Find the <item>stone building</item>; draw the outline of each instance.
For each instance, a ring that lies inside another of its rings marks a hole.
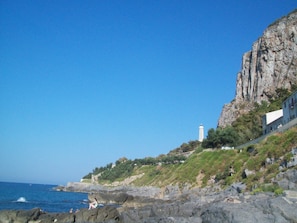
[[[283,112],[283,124],[285,124],[289,122],[297,117],[297,91],[296,91],[285,100],[284,100],[282,104]]]

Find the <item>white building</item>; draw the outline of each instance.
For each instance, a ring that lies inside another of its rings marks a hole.
[[[204,137],[204,126],[201,124],[199,127],[199,134],[198,141],[201,142],[203,141]]]
[[[266,134],[275,130],[283,125],[283,109],[280,109],[275,111],[267,113],[263,116],[262,117],[262,126],[263,134]]]
[[[284,100],[282,104],[283,112],[283,124],[285,124],[289,122],[297,117],[297,91],[296,91],[285,100]]]
[[[267,113],[262,117],[262,124],[263,134],[265,134],[269,133],[286,124],[297,117],[297,91],[296,91],[283,101],[282,105],[282,109],[275,111]]]

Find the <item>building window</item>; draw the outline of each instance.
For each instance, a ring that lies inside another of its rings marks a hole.
[[[292,97],[290,107],[292,110],[294,107],[294,99]]]

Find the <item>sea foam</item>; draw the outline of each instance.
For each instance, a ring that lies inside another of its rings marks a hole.
[[[25,197],[21,197],[17,199],[17,202],[27,202],[27,201]]]

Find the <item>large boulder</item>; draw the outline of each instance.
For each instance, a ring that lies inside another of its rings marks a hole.
[[[92,193],[91,193],[88,195],[88,199],[91,200],[97,199],[98,203],[105,204],[113,204],[122,205],[126,202],[133,200],[133,196],[128,194],[124,192],[120,192],[104,191],[105,192],[98,191],[100,192]]]
[[[118,211],[115,207],[109,206],[105,206],[105,207],[88,210],[80,211],[79,212],[75,214],[75,222],[97,222],[116,223],[122,222],[121,217]]]
[[[297,191],[297,170],[295,169],[290,169],[290,170],[283,172],[280,173],[275,177],[274,182],[275,183],[279,185],[281,187],[286,190],[293,190]]]
[[[11,222],[16,223],[20,223],[34,221],[38,220],[39,216],[43,214],[42,211],[38,208],[33,208],[35,209],[25,211],[21,210],[14,211],[12,210],[4,210],[0,211],[0,223],[9,223]]]

